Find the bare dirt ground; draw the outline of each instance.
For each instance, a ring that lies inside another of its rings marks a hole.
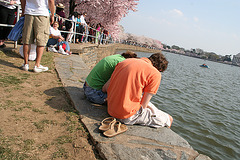
[[[42,65],[45,65],[49,67],[49,71],[41,73],[33,73],[34,62],[30,62],[30,70],[27,72],[19,69],[23,62],[23,60],[20,55],[11,51],[0,51],[0,159],[81,159],[88,160],[100,158],[90,141],[88,132],[84,128],[83,124],[79,121],[79,117],[77,112],[72,105],[58,77],[54,67],[53,56],[58,53],[45,52],[42,58]]]

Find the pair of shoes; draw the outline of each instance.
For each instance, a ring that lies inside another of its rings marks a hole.
[[[40,73],[38,72],[48,71],[48,67],[45,67],[41,65],[38,66],[40,67],[35,66],[33,70],[35,71],[33,72]]]
[[[28,71],[29,69],[29,64],[23,64],[21,68],[25,71]]]
[[[54,48],[56,47],[48,47],[48,51],[50,52],[54,52],[57,53],[58,51]]]
[[[0,45],[0,48],[5,48],[6,46],[7,45],[4,44]]]
[[[103,134],[108,137],[113,137],[124,132],[128,130],[127,126],[118,121],[114,118],[112,117],[108,117],[110,118],[106,118],[101,122],[101,126],[98,128],[103,131],[104,131]]]

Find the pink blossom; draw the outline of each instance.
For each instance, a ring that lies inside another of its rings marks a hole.
[[[120,31],[120,27],[118,24],[122,18],[126,16],[129,12],[130,11],[135,11],[138,3],[136,2],[140,0],[56,0],[56,4],[61,3],[65,5],[65,10],[66,14],[69,14],[69,6],[70,2],[73,2],[76,6],[74,11],[76,11],[80,13],[86,12],[87,13],[86,20],[88,21],[90,20],[92,24],[96,24],[100,23],[107,30],[108,30],[113,38],[117,39],[118,35]]]

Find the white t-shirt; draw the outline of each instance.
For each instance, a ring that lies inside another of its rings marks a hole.
[[[87,25],[85,19],[83,15],[81,15],[80,20],[82,25]]]
[[[51,34],[55,36],[60,36],[61,34],[61,33],[58,29],[56,30],[52,27],[50,27],[50,36]]]
[[[44,16],[49,16],[49,13],[48,0],[26,0],[25,12],[24,13],[28,15]]]

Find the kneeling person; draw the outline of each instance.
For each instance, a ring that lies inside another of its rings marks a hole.
[[[148,58],[135,59],[128,59],[117,64],[113,73],[110,80],[104,85],[103,90],[107,90],[108,96],[107,95],[108,103],[108,113],[112,116],[118,119],[122,122],[126,124],[136,124],[145,125],[153,127],[170,127],[173,121],[172,117],[168,114],[156,108],[150,101],[153,95],[157,93],[160,84],[161,78],[161,72],[165,71],[168,65],[168,62],[162,53],[157,53],[152,55]]]
[[[128,51],[125,53],[112,55],[104,58],[96,64],[96,65],[91,71],[87,77],[83,88],[84,88],[84,92],[88,100],[94,103],[101,104],[105,103],[107,97],[107,93],[102,91],[102,88],[104,85],[110,78],[114,70],[116,65],[120,62],[121,62],[127,58],[135,58],[138,56],[134,52]]]

